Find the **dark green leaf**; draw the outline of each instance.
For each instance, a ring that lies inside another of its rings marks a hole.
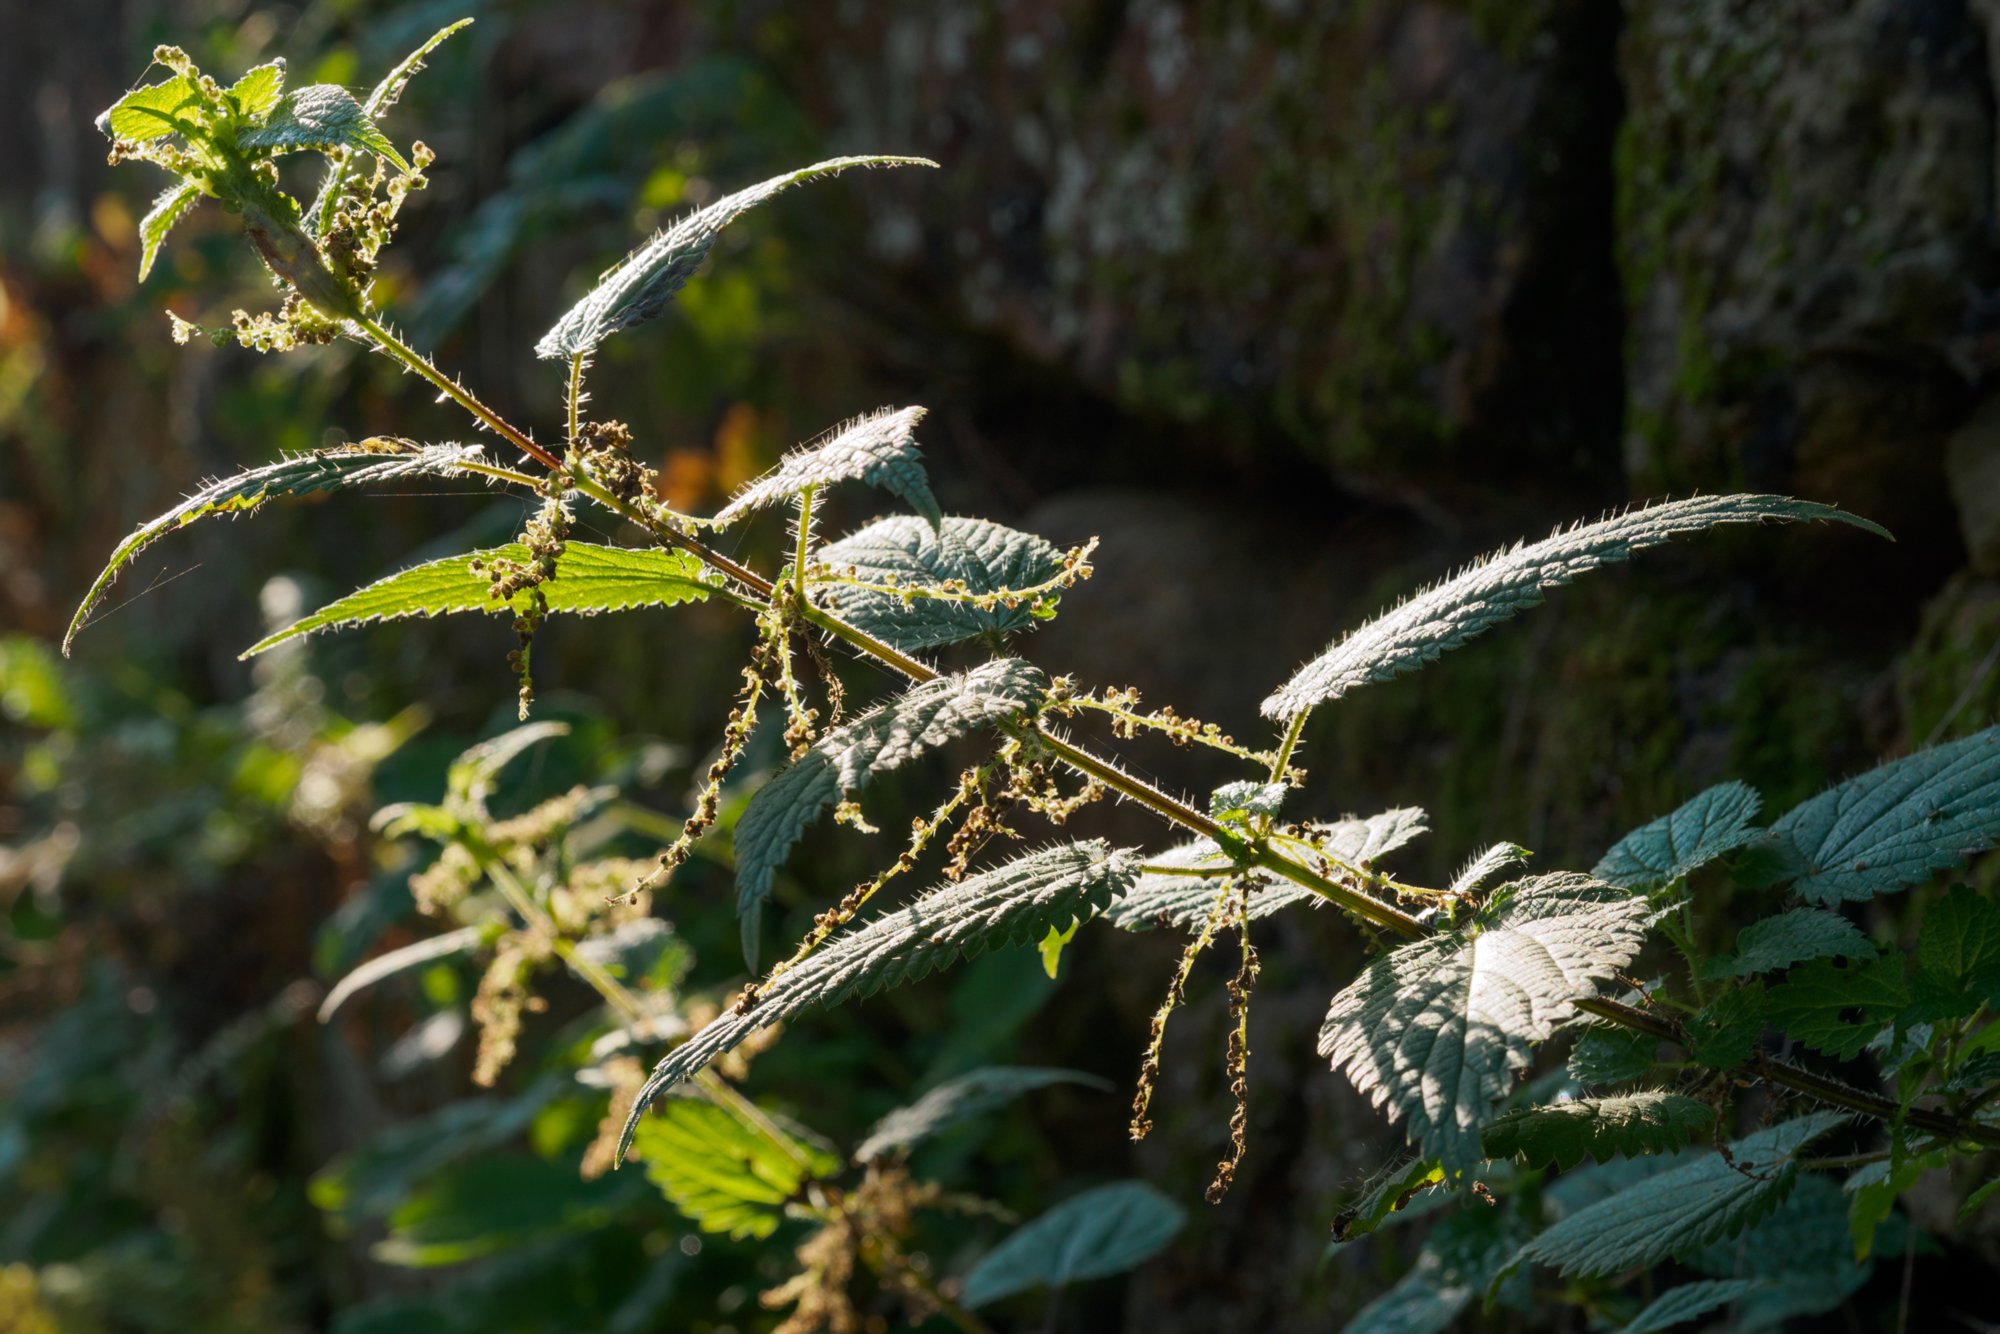
[[[2000,834],[2000,726],[1884,764],[1804,803],[1773,824],[1771,833],[1796,873],[1795,891],[1810,901],[1822,904],[1861,901],[1925,880],[1991,845]]]
[[[379,580],[328,605],[254,644],[240,656],[247,659],[304,634],[398,619],[473,612],[512,616],[528,604],[532,595],[525,591],[504,602],[491,597],[489,576],[471,566],[489,567],[496,558],[525,563],[530,557],[524,544],[516,544],[430,561]],[[559,562],[557,577],[538,586],[548,611],[591,615],[648,606],[664,607],[707,599],[716,589],[695,557],[675,550],[618,548],[570,540]]]
[[[1839,1059],[1851,1059],[1863,1049],[1885,1022],[1909,1003],[1902,956],[1892,955],[1847,967],[1830,960],[1815,960],[1789,971],[1784,982],[1769,991],[1769,1021],[1795,1040]]]
[[[207,485],[178,506],[141,526],[119,544],[76,612],[64,640],[64,653],[124,566],[157,539],[208,515],[249,513],[273,497],[306,494],[421,476],[467,476],[461,465],[481,457],[478,445],[446,445],[384,450],[370,444],[301,454]]]
[[[1112,1085],[1096,1076],[1073,1070],[1031,1067],[982,1067],[933,1087],[913,1104],[894,1110],[877,1123],[853,1155],[857,1162],[866,1163],[887,1154],[907,1150],[916,1144],[998,1108],[1025,1092],[1060,1083],[1072,1083],[1107,1091]]]
[[[1741,782],[1729,782],[1706,790],[1673,812],[1627,835],[1606,854],[1592,873],[1600,880],[1628,887],[1655,886],[1679,880],[1715,858],[1747,842],[1758,832],[1749,825],[1761,804],[1757,792]]]
[[[835,175],[854,167],[914,165],[937,166],[927,159],[892,156],[861,156],[828,160],[729,195],[692,213],[664,229],[605,274],[593,290],[566,313],[535,347],[538,357],[564,358],[590,354],[604,339],[654,317],[689,280],[713,246],[721,230],[745,212],[799,183]]]
[[[1633,1267],[1650,1266],[1733,1236],[1775,1209],[1791,1191],[1798,1173],[1792,1157],[1817,1138],[1847,1121],[1843,1114],[1820,1112],[1787,1122],[1737,1141],[1732,1147],[1733,1164],[1717,1152],[1703,1152],[1685,1164],[1650,1177],[1603,1200],[1569,1214],[1523,1247],[1518,1258],[1554,1266],[1566,1275],[1608,1275]]]
[[[1877,951],[1857,926],[1838,914],[1821,908],[1802,907],[1750,924],[1737,935],[1735,955],[1711,960],[1706,972],[1709,977],[1745,977],[1821,958],[1873,959]]]
[[[649,1101],[757,1031],[817,1005],[832,1005],[901,985],[992,949],[1036,944],[1050,928],[1099,913],[1108,902],[1127,891],[1136,878],[1137,854],[1097,842],[1081,842],[1038,851],[959,882],[938,887],[903,908],[848,930],[797,964],[765,981],[754,1004],[723,1014],[661,1060],[633,1104],[620,1149],[631,1136]]]
[[[769,1132],[751,1128],[718,1105],[691,1097],[672,1097],[640,1125],[631,1147],[645,1162],[646,1174],[681,1212],[704,1231],[724,1233],[734,1238],[768,1237],[783,1219],[785,1207],[808,1180],[832,1175],[840,1169],[840,1159],[822,1149],[789,1136],[777,1144]]]
[[[1966,885],[1956,885],[1923,915],[1916,951],[1915,1010],[1909,1018],[1930,1021],[1960,1018],[1976,1013],[1983,1006],[2000,1005],[2000,906]]]
[[[1769,1003],[1762,981],[1727,990],[1689,1019],[1685,1027],[1691,1057],[1698,1062],[1720,1068],[1731,1068],[1749,1059],[1767,1022]]]
[[[1541,601],[1545,590],[1679,536],[1723,524],[1767,520],[1836,520],[1887,536],[1878,526],[1831,507],[1769,495],[1705,496],[1658,504],[1558,532],[1543,541],[1498,552],[1410,599],[1335,643],[1262,702],[1265,716],[1286,720],[1370,682],[1382,682],[1418,668]]]
[[[867,583],[931,588],[955,580],[974,596],[1035,587],[1057,576],[1064,555],[1042,538],[978,519],[945,516],[937,527],[907,515],[877,521],[821,549],[817,559],[828,568]],[[1027,603],[1009,608],[1004,601],[990,607],[954,600],[916,596],[907,601],[899,594],[821,582],[810,589],[813,600],[868,633],[904,651],[918,651],[984,635],[998,635],[1033,627],[1038,619]]]
[[[1710,1129],[1714,1122],[1714,1108],[1698,1099],[1660,1091],[1644,1091],[1620,1097],[1564,1102],[1507,1113],[1486,1127],[1482,1137],[1487,1155],[1494,1158],[1519,1157],[1532,1167],[1552,1163],[1566,1171],[1588,1156],[1603,1162],[1613,1157],[1660,1153],[1685,1147],[1692,1135]]]
[[[1759,1281],[1747,1279],[1705,1280],[1681,1284],[1670,1289],[1645,1307],[1619,1334],[1652,1334],[1696,1319],[1742,1297],[1760,1286]]]
[[[1569,1074],[1587,1089],[1630,1082],[1647,1074],[1656,1063],[1659,1041],[1650,1035],[1625,1028],[1593,1024],[1580,1028],[1568,1062]]]
[[[1166,1248],[1184,1223],[1184,1210],[1143,1182],[1128,1181],[1095,1188],[1069,1199],[1015,1232],[980,1260],[963,1282],[962,1303],[972,1309],[1040,1286],[1060,1288],[1071,1283],[1118,1274],[1136,1266]]]
[[[1466,927],[1399,947],[1375,962],[1335,999],[1319,1036],[1319,1048],[1372,1102],[1407,1120],[1410,1137],[1455,1175],[1474,1166],[1482,1155],[1479,1132],[1517,1071],[1530,1063],[1530,1049],[1575,1015],[1574,1000],[1596,994],[1595,981],[1610,976],[1636,956],[1651,916],[1646,900],[1580,875],[1553,874],[1526,880],[1501,888]]]

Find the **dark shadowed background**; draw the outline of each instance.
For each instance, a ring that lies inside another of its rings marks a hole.
[[[788,196],[734,229],[662,323],[609,346],[592,380],[597,410],[630,421],[672,504],[703,509],[826,425],[890,402],[930,407],[921,442],[945,507],[1100,546],[1096,574],[1024,648],[1036,661],[1260,737],[1256,701],[1341,629],[1487,548],[1644,498],[1754,488],[1845,505],[1898,537],[1788,527],[1704,537],[1552,597],[1549,607],[1426,672],[1323,709],[1307,737],[1302,815],[1423,805],[1434,830],[1401,865],[1437,877],[1497,837],[1526,844],[1543,867],[1588,866],[1615,836],[1723,777],[1749,780],[1777,809],[1882,756],[1993,724],[2000,701],[2000,242],[1994,204],[2000,5],[1992,0],[1261,0],[369,3],[365,0],[13,0],[0,57],[0,1019],[0,1328],[401,1330],[384,1314],[456,1293],[474,1328],[761,1328],[754,1251],[642,1287],[681,1232],[667,1214],[546,1262],[527,1298],[477,1263],[411,1270],[370,1254],[383,1228],[308,1187],[339,1153],[466,1093],[464,1049],[385,1076],[381,1053],[448,994],[407,993],[332,1031],[311,1018],[318,989],[374,944],[368,911],[398,879],[366,833],[376,803],[433,793],[443,760],[511,714],[505,624],[409,623],[330,639],[284,670],[235,660],[268,621],[424,556],[504,538],[523,512],[470,485],[285,506],[180,534],[129,572],[67,663],[50,647],[114,543],[210,474],[369,434],[468,440],[466,422],[351,344],[281,358],[170,343],[164,309],[210,324],[271,294],[219,208],[194,214],[141,287],[135,222],[162,181],[108,166],[92,122],[171,40],[223,76],[283,53],[295,78],[359,86],[460,13],[479,22],[440,51],[387,124],[440,152],[377,287],[398,322],[511,416],[554,435],[560,383],[531,343],[632,240],[691,204],[836,152],[922,153],[943,170],[853,175]],[[1031,1212],[1065,1181],[1140,1174],[1192,1209],[1168,1257],[1068,1308],[1075,1327],[1186,1331],[1332,1328],[1399,1272],[1406,1238],[1325,1254],[1331,1216],[1395,1135],[1311,1051],[1325,1000],[1361,956],[1353,935],[1323,914],[1266,932],[1252,1071],[1250,1158],[1223,1206],[1198,1203],[1227,1122],[1220,974],[1203,973],[1170,1042],[1154,1140],[1127,1145],[1122,1095],[1057,1094],[1012,1126],[980,1183]],[[1173,945],[1096,932],[1052,988],[1032,963],[801,1025],[751,1087],[852,1132],[922,1083],[952,1028],[1027,990],[996,1051],[1130,1082]],[[704,610],[553,624],[536,659],[546,702],[589,738],[657,738],[632,795],[676,820],[720,725],[745,627]],[[1997,1241],[1990,1213],[1920,1267],[1916,1329],[1984,1303]],[[673,907],[719,986],[733,967],[725,874],[698,865]],[[872,855],[838,830],[813,841],[789,903],[799,925]],[[1190,792],[1224,774],[1201,756],[1139,743],[1140,768]],[[1129,808],[1092,815],[1096,827],[1157,847],[1166,837]],[[783,529],[767,522],[738,553],[774,565]],[[867,494],[836,499],[837,529],[873,514]]]

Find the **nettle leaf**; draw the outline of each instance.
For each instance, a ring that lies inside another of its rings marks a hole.
[[[1239,820],[1247,816],[1276,816],[1289,790],[1286,783],[1264,783],[1253,780],[1243,780],[1225,784],[1210,794],[1209,815],[1219,821]]]
[[[1745,977],[1821,958],[1850,958],[1866,960],[1876,957],[1876,947],[1856,925],[1834,912],[1815,907],[1799,907],[1744,927],[1736,937],[1736,954],[1711,959],[1703,971],[1710,977]]]
[[[347,974],[329,990],[318,1011],[319,1022],[328,1022],[347,1001],[364,989],[388,978],[439,960],[470,952],[500,933],[498,927],[471,926],[419,941],[388,952],[360,965]]]
[[[1770,833],[1798,873],[1793,887],[1802,898],[1821,904],[1861,901],[1920,882],[1993,845],[2000,836],[2000,726],[1881,765],[1806,802],[1775,822]]]
[[[532,595],[524,591],[505,603],[491,597],[489,576],[470,567],[476,562],[485,567],[497,558],[526,563],[530,554],[522,543],[429,561],[363,587],[255,643],[240,656],[247,659],[302,635],[397,619],[470,612],[512,615],[527,604]],[[649,606],[668,606],[707,599],[717,586],[703,574],[699,561],[686,553],[656,549],[626,549],[570,540],[559,563],[557,577],[538,586],[549,611],[590,615]]]
[[[1755,790],[1740,782],[1727,782],[1705,790],[1673,812],[1636,830],[1617,843],[1598,864],[1592,874],[1605,882],[1632,888],[1665,884],[1681,879],[1721,855],[1751,840],[1759,831],[1749,824],[1759,810],[1760,799]]]
[[[786,457],[771,471],[743,487],[711,522],[723,528],[750,512],[786,502],[810,489],[848,480],[860,480],[898,496],[937,527],[943,520],[923,466],[920,450],[913,437],[926,409],[914,407],[884,408],[848,423]]]
[[[1482,1136],[1486,1154],[1493,1159],[1519,1157],[1532,1167],[1552,1164],[1566,1171],[1588,1156],[1603,1162],[1617,1156],[1636,1156],[1674,1151],[1686,1147],[1691,1136],[1714,1126],[1714,1108],[1698,1099],[1661,1091],[1646,1091],[1618,1097],[1564,1102],[1509,1112],[1487,1126]]]
[[[184,75],[177,75],[165,81],[130,91],[97,118],[96,127],[114,140],[141,143],[182,132],[182,113],[199,106],[200,98],[194,82]]]
[[[1106,915],[1115,925],[1130,931],[1147,931],[1163,925],[1191,931],[1203,926],[1225,886],[1222,875],[1207,877],[1156,873],[1143,875],[1134,890],[1111,906]],[[1397,808],[1366,818],[1311,825],[1312,839],[1331,855],[1352,866],[1364,868],[1427,831],[1426,816],[1420,808]],[[1248,917],[1256,921],[1300,902],[1319,903],[1318,894],[1263,868],[1249,868],[1239,873],[1249,878]],[[1221,871],[1231,866],[1228,858],[1214,842],[1200,837],[1147,859],[1149,864],[1164,867]]]
[[[2000,1005],[2000,907],[1967,885],[1956,885],[1923,915],[1916,953],[1915,996],[1918,1010],[1910,1018],[1931,1021],[1959,1018],[1974,1014],[1983,1006]]]
[[[1098,1187],[1069,1199],[1019,1229],[982,1258],[965,1279],[960,1300],[973,1309],[1039,1287],[1061,1288],[1071,1283],[1114,1275],[1129,1270],[1163,1250],[1180,1230],[1186,1216],[1179,1206],[1142,1181],[1125,1181]]]
[[[448,38],[475,21],[468,17],[448,25],[434,34],[396,66],[379,82],[362,103],[362,110],[371,122],[375,122],[394,105],[411,79],[423,68],[423,60]],[[306,215],[310,229],[316,237],[323,237],[331,223],[333,208],[354,165],[347,155],[329,163],[326,177]]]
[[[882,155],[835,158],[770,180],[725,197],[678,220],[633,251],[600,279],[594,290],[573,306],[535,346],[538,357],[563,358],[590,354],[605,338],[653,318],[687,282],[712,248],[721,230],[747,211],[795,185],[858,167],[917,165],[935,167],[936,163],[924,158]]]
[[[1061,569],[1063,553],[1042,538],[980,519],[945,516],[936,527],[908,515],[880,520],[819,550],[818,561],[867,583],[936,586],[950,580],[962,582],[970,594],[985,594],[1037,586],[1053,578]],[[809,590],[813,601],[869,634],[907,652],[942,646],[983,635],[995,636],[1033,627],[1039,618],[1027,605],[982,607],[959,601],[917,597],[906,602],[901,595],[834,584],[817,584]]]
[[[1593,1024],[1579,1028],[1567,1065],[1570,1076],[1587,1089],[1626,1083],[1646,1075],[1658,1060],[1659,1040],[1648,1034],[1621,1027]]]
[[[1770,495],[1732,495],[1664,502],[1556,533],[1545,540],[1496,552],[1458,574],[1420,593],[1333,644],[1262,702],[1263,715],[1284,721],[1371,682],[1381,682],[1414,670],[1543,600],[1543,591],[1677,537],[1723,524],[1773,520],[1835,520],[1888,537],[1881,527],[1832,507]]]
[[[644,1160],[647,1176],[679,1210],[702,1230],[739,1239],[768,1237],[783,1220],[786,1203],[795,1197],[807,1180],[831,1176],[842,1167],[839,1158],[819,1147],[787,1135],[782,1145],[715,1104],[692,1097],[674,1097],[642,1125],[631,1147]]]
[[[802,834],[831,805],[861,790],[874,776],[897,769],[930,749],[1031,711],[1047,691],[1048,682],[1041,670],[1019,659],[1003,658],[920,684],[823,735],[806,754],[783,769],[752,796],[734,830],[739,915],[746,958],[755,966],[762,906],[771,889],[774,873]]]
[[[260,119],[279,105],[286,73],[286,63],[282,57],[268,63],[252,68],[227,90],[227,95],[235,105],[239,115],[252,119]]]
[[[1319,1048],[1372,1102],[1407,1120],[1410,1137],[1455,1175],[1475,1165],[1482,1156],[1479,1134],[1493,1107],[1509,1090],[1512,1072],[1529,1064],[1529,1049],[1575,1015],[1574,1000],[1595,994],[1595,983],[1628,963],[1640,949],[1651,913],[1644,899],[1580,875],[1560,872],[1503,886],[1465,927],[1399,947],[1374,962],[1334,1000],[1320,1033]]]
[[[1464,895],[1473,893],[1494,877],[1524,864],[1532,857],[1528,850],[1517,845],[1503,842],[1494,844],[1468,861],[1455,876],[1450,888],[1451,894]]]
[[[1671,1288],[1645,1307],[1619,1334],[1652,1334],[1699,1318],[1764,1286],[1761,1281],[1752,1279],[1697,1280]]]
[[[1761,981],[1754,981],[1747,985],[1726,990],[1688,1020],[1685,1026],[1689,1055],[1699,1063],[1724,1068],[1736,1067],[1749,1059],[1769,1017],[1769,999]]]
[[[144,282],[149,275],[161,246],[174,225],[203,195],[202,185],[193,181],[182,181],[163,191],[138,226],[142,249],[138,281]]]
[[[1710,1276],[1761,1280],[1760,1285],[1742,1298],[1734,1314],[1734,1327],[1743,1331],[1790,1327],[1790,1322],[1836,1309],[1867,1282],[1873,1265],[1856,1262],[1849,1228],[1848,1203],[1834,1180],[1820,1172],[1800,1172],[1794,1189],[1776,1210],[1732,1240],[1720,1242],[1688,1257],[1689,1266]]]
[[[1052,928],[1095,915],[1130,888],[1137,874],[1138,855],[1091,840],[1036,851],[957,883],[941,885],[906,906],[839,935],[794,966],[765,981],[754,1004],[722,1015],[660,1061],[635,1100],[620,1143],[623,1151],[649,1102],[758,1030],[785,1021],[811,1007],[836,1004],[899,986],[993,949],[1034,945]]]
[[[286,94],[261,126],[243,131],[238,137],[240,147],[280,154],[304,151],[350,148],[384,158],[406,173],[411,167],[351,93],[335,85],[312,85]]]
[[[1444,1334],[1478,1295],[1492,1284],[1519,1243],[1518,1220],[1509,1213],[1488,1208],[1458,1211],[1434,1226],[1415,1260],[1397,1283],[1361,1309],[1342,1334]]]
[[[1353,1241],[1398,1218],[1419,1217],[1448,1198],[1445,1175],[1439,1164],[1418,1154],[1408,1154],[1380,1169],[1368,1180],[1355,1202],[1337,1216],[1332,1228],[1332,1241],[1337,1244]]]
[[[481,456],[479,445],[445,445],[387,450],[368,444],[296,455],[208,485],[173,509],[144,524],[120,543],[84,598],[64,637],[64,654],[125,565],[164,535],[210,515],[250,513],[273,497],[303,495],[419,476],[469,476],[460,465]]]
[[[1771,1023],[1793,1038],[1814,1049],[1841,1059],[1852,1059],[1866,1046],[1884,1023],[1910,1003],[1902,955],[1889,955],[1848,967],[1824,958],[1793,968],[1782,983],[1768,992],[1768,1017]]]
[[[1733,1236],[1777,1208],[1790,1193],[1799,1175],[1793,1157],[1813,1141],[1847,1121],[1843,1113],[1817,1112],[1748,1136],[1732,1144],[1733,1164],[1716,1151],[1703,1152],[1684,1165],[1663,1171],[1564,1217],[1523,1247],[1516,1258],[1554,1266],[1565,1275],[1602,1276],[1637,1267],[1648,1267]]]
[[[1866,1261],[1870,1255],[1877,1232],[1890,1216],[1897,1200],[1927,1173],[1947,1167],[1954,1157],[1950,1148],[1940,1148],[1924,1154],[1869,1164],[1851,1174],[1841,1187],[1849,1199],[1849,1229],[1856,1261]]]
[[[865,1164],[890,1153],[897,1153],[998,1108],[1026,1092],[1058,1084],[1076,1084],[1100,1090],[1110,1090],[1110,1082],[1084,1072],[1055,1068],[1027,1067],[982,1067],[933,1087],[912,1104],[893,1111],[878,1121],[854,1154],[855,1161]]]

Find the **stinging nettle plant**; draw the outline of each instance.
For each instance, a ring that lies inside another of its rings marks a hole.
[[[1330,1004],[1318,1050],[1408,1132],[1410,1155],[1385,1167],[1334,1223],[1341,1242],[1448,1200],[1493,1200],[1439,1223],[1416,1268],[1363,1319],[1435,1329],[1482,1294],[1513,1301],[1536,1263],[1577,1278],[1566,1294],[1622,1319],[1638,1308],[1609,1278],[1674,1257],[1704,1274],[1635,1318],[1650,1329],[1734,1302],[1738,1311],[1804,1310],[1787,1274],[1732,1267],[1716,1248],[1828,1198],[1863,1264],[1900,1193],[1924,1173],[1999,1146],[2000,907],[1965,885],[1935,900],[1914,954],[1867,937],[1842,907],[1925,885],[2000,839],[2000,729],[1919,753],[1860,776],[1759,827],[1757,793],[1726,783],[1622,840],[1591,872],[1526,872],[1524,850],[1501,843],[1437,888],[1392,879],[1382,861],[1426,829],[1415,808],[1332,822],[1288,815],[1307,778],[1294,764],[1309,717],[1353,690],[1415,670],[1541,601],[1546,590],[1660,544],[1725,524],[1824,520],[1887,533],[1836,507],[1765,494],[1656,502],[1494,553],[1340,638],[1262,701],[1274,735],[1262,750],[1122,689],[1093,689],[1007,654],[1007,640],[1055,614],[1091,556],[982,519],[942,514],[923,472],[920,407],[867,412],[802,447],[708,518],[664,506],[626,423],[590,416],[585,377],[599,347],[663,311],[733,220],[785,190],[854,169],[937,165],[897,155],[834,158],[726,196],[664,228],[612,268],[535,346],[560,371],[558,443],[539,442],[399,338],[370,293],[375,261],[433,156],[421,143],[399,153],[378,124],[423,58],[462,24],[440,31],[362,100],[331,86],[286,90],[283,62],[261,65],[225,88],[173,47],[155,53],[171,77],[128,93],[101,118],[115,160],[144,158],[175,178],[141,226],[143,278],[173,222],[204,198],[236,214],[282,295],[279,309],[207,331],[175,318],[174,332],[271,351],[347,337],[391,358],[469,414],[488,438],[432,445],[385,437],[279,460],[214,483],[125,539],[78,609],[65,650],[128,562],[153,541],[206,516],[252,511],[271,499],[416,477],[478,477],[539,502],[515,542],[398,571],[269,634],[246,658],[315,632],[398,618],[479,612],[512,619],[521,717],[533,704],[532,644],[544,618],[714,600],[740,608],[758,631],[721,742],[679,833],[653,861],[579,868],[535,851],[602,796],[582,790],[500,829],[480,796],[499,766],[545,733],[529,727],[463,759],[443,805],[385,812],[384,833],[424,835],[444,850],[418,883],[418,901],[456,929],[359,969],[328,1004],[396,971],[455,953],[487,952],[480,1078],[504,1065],[536,969],[553,960],[599,991],[626,1047],[667,1046],[648,1074],[624,1067],[600,1156],[639,1151],[657,1173],[710,1137],[769,1178],[704,1203],[675,1196],[694,1217],[754,1233],[789,1210],[850,1228],[828,1205],[840,1175],[881,1158],[864,1144],[852,1161],[802,1142],[710,1067],[767,1028],[1008,946],[1039,946],[1049,968],[1085,921],[1188,937],[1140,1058],[1131,1133],[1145,1135],[1166,1029],[1203,952],[1233,950],[1225,1071],[1237,1105],[1208,1198],[1225,1193],[1246,1149],[1249,1005],[1259,970],[1252,925],[1319,905],[1344,915],[1382,948]],[[756,981],[692,1032],[668,987],[637,991],[598,961],[608,940],[645,932],[649,903],[716,824],[726,781],[766,715],[782,718],[790,762],[753,793],[732,832],[742,948]],[[790,954],[758,974],[772,879],[803,832],[823,817],[869,829],[858,798],[877,776],[976,736],[985,746],[883,870],[829,905]],[[1198,802],[1173,795],[1070,737],[1068,723],[1087,717],[1227,753],[1245,773]],[[1135,802],[1178,830],[1180,842],[1152,851],[1070,840],[985,858],[1025,814],[1054,827],[1106,795]],[[1702,955],[1694,886],[1725,877],[1769,903],[1728,957]],[[791,518],[790,563],[766,576],[719,552],[708,536],[768,509]],[[816,524],[819,498],[847,482],[873,486],[914,510],[825,541]],[[941,882],[889,911],[866,911],[936,843],[947,858]],[[284,192],[276,159],[304,151],[325,159],[324,182],[309,205]],[[865,704],[844,698],[832,652],[880,667],[883,692]],[[580,508],[613,515],[644,543],[627,547],[573,538]],[[1576,1036],[1568,1069],[1522,1085],[1538,1048],[1562,1032]],[[970,643],[993,655],[963,671],[933,666],[932,651]],[[1740,1101],[1771,1123],[1730,1143],[1731,1105]],[[1649,940],[1672,946],[1679,963],[1650,973],[1638,966]],[[1856,1081],[1850,1063],[1865,1055],[1884,1082]],[[950,1302],[913,1278],[913,1301]]]

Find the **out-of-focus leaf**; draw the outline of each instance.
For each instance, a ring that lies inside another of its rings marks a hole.
[[[1147,1184],[1131,1180],[1099,1187],[1074,1197],[1022,1227],[987,1254],[964,1279],[962,1303],[973,1309],[1040,1286],[1060,1288],[1067,1284],[1124,1272],[1165,1249],[1184,1223],[1184,1210]]]

